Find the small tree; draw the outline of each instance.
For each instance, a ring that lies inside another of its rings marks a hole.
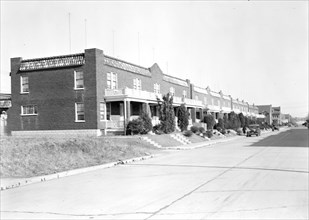
[[[189,113],[184,104],[181,104],[180,108],[179,106],[178,115],[178,125],[182,132],[183,131],[187,130],[187,128],[189,124]]]
[[[143,131],[140,133],[145,134],[147,134],[150,130],[151,132],[153,125],[152,127],[152,122],[150,117],[148,113],[144,111],[143,110],[139,118],[142,120],[143,124]]]
[[[229,129],[230,129],[229,120],[228,119],[228,115],[226,114],[224,114],[223,119],[224,128]]]
[[[160,108],[160,118],[159,116],[160,124],[160,130],[161,130],[165,133],[169,133],[174,132],[175,128],[175,116],[173,106],[173,98],[168,92],[168,94],[163,96],[163,101],[162,103],[159,99],[158,103]]]
[[[207,125],[207,129],[209,130],[212,130],[216,122],[213,116],[214,115],[208,114],[204,117],[204,123],[208,124]]]
[[[239,113],[238,117],[239,117],[240,122],[240,126],[243,127],[245,126],[245,115],[244,117],[243,113]]]

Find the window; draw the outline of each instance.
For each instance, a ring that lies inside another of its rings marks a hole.
[[[75,103],[75,121],[78,122],[84,122],[85,120],[84,104],[85,103]]]
[[[198,96],[196,94],[195,99],[195,100],[199,100]]]
[[[175,95],[175,88],[171,87],[170,90],[170,92],[172,96]]]
[[[83,72],[79,71],[74,71],[74,84],[75,82],[74,87],[76,89],[84,89],[84,83]]]
[[[21,106],[21,115],[35,115],[39,114],[37,112],[37,106],[35,105],[27,105],[25,106]]]
[[[106,104],[104,102],[100,102],[100,120],[102,121],[106,120]]]
[[[158,83],[154,84],[154,93],[159,94],[160,94],[160,84],[156,84]]]
[[[207,97],[204,96],[204,104],[207,104]]]
[[[107,88],[110,89],[116,89],[118,88],[118,84],[117,73],[107,73]]]
[[[137,79],[133,79],[133,89],[140,90],[142,89],[141,80],[142,79],[135,78]]]
[[[187,91],[185,90],[183,90],[183,98],[186,98],[187,94]]]
[[[28,76],[21,76],[21,93],[29,93],[29,87]]]

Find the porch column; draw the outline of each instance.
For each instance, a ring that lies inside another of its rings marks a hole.
[[[126,136],[126,132],[127,118],[127,113],[126,109],[127,109],[126,103],[126,99],[124,99],[123,103],[124,101],[124,133]]]
[[[192,122],[196,122],[196,108],[191,108],[191,114]]]
[[[131,105],[129,100],[125,102],[127,102],[126,108],[126,112],[128,113],[126,113],[127,117],[127,121],[130,121],[131,111]]]

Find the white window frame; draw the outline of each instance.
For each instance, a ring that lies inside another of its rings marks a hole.
[[[31,105],[27,105],[21,106],[21,115],[24,116],[38,115],[38,112],[37,105],[35,105],[29,104]],[[27,108],[31,108],[29,109],[28,110],[28,111],[31,110],[29,114],[29,111],[27,114]]]
[[[83,102],[79,102],[75,103],[75,122],[85,122],[85,107]],[[83,111],[84,119],[83,120],[79,120],[78,118],[78,114],[77,109],[78,104],[83,104],[83,109],[84,107]]]
[[[185,90],[183,90],[183,98],[186,98],[187,96],[187,91]]]
[[[83,90],[84,88],[84,75],[83,71],[74,71],[74,89],[77,90]],[[82,73],[82,87],[77,87],[77,80],[81,80],[79,79],[77,79],[77,73]]]
[[[134,79],[133,80],[133,89],[138,90],[142,90],[142,84],[141,79],[136,78]]]
[[[160,94],[161,93],[160,90],[160,84],[155,83],[154,86],[154,93],[156,94]]]
[[[20,93],[23,94],[28,94],[29,92],[29,77],[24,75],[25,76],[20,76]],[[27,84],[23,84],[23,79],[26,78],[27,78]],[[26,91],[24,91],[24,85],[27,85],[28,86],[28,90]]]
[[[117,89],[118,87],[118,77],[117,73],[109,72],[107,74],[107,88],[110,89]]]

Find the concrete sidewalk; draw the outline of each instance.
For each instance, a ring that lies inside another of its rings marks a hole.
[[[53,174],[47,175],[28,178],[1,178],[0,185],[1,191],[31,184],[38,183],[46,181],[74,175],[92,171],[100,169],[110,168],[121,164],[125,164],[152,158],[155,155],[149,155],[141,157],[134,158],[123,161],[119,161],[100,165],[71,170]],[[215,145],[215,144],[227,142],[247,137],[245,136],[234,136],[232,137],[228,137],[214,140],[206,141],[173,147],[161,148],[164,150],[189,150],[209,146]],[[274,132],[270,131],[264,131],[261,135],[263,136],[267,134],[276,135],[279,131]],[[282,128],[279,132],[283,132],[289,129]]]

